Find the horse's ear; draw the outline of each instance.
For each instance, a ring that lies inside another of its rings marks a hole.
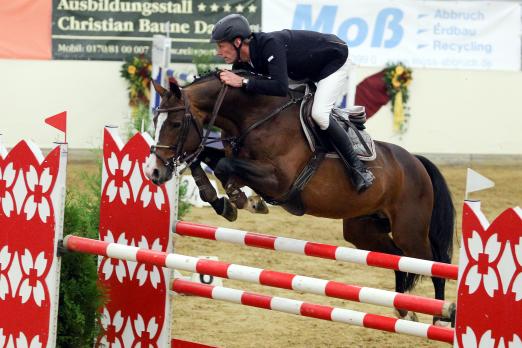
[[[174,78],[169,78],[169,83],[170,91],[179,99],[181,99],[181,91],[179,86]]]
[[[155,90],[159,95],[163,97],[164,96],[169,92],[159,84],[153,80],[152,79],[152,83]]]

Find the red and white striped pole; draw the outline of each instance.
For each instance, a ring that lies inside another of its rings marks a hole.
[[[187,294],[249,306],[277,311],[286,313],[353,325],[368,328],[409,335],[416,336],[449,343],[453,343],[454,337],[454,329],[399,319],[316,304],[279,297],[275,297],[228,288],[196,283],[179,279],[175,279],[172,284],[172,290],[179,293]]]
[[[348,300],[423,313],[449,318],[454,310],[454,304],[440,300],[366,287],[361,287],[338,282],[245,266],[210,260],[201,259],[183,255],[150,250],[145,250],[130,246],[69,235],[64,238],[63,244],[66,249],[79,252],[105,256],[123,260],[140,262],[164,267],[248,282],[257,283],[262,285],[292,290]]]
[[[390,269],[427,276],[431,276],[458,280],[458,266],[454,265],[401,256],[337,246],[263,234],[234,229],[210,226],[182,221],[177,221],[174,232],[180,235],[226,242],[242,245],[292,253],[353,263],[370,266]]]

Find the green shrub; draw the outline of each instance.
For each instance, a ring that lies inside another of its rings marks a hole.
[[[60,277],[58,325],[57,330],[57,347],[64,348],[91,348],[100,332],[98,321],[100,314],[99,310],[102,306],[105,300],[104,290],[98,286],[97,278],[97,256],[78,253],[65,253],[61,259],[61,272]],[[97,171],[93,174],[83,170],[69,179],[74,182],[67,191],[64,214],[64,236],[71,234],[94,239],[99,239],[99,225],[101,189],[101,151],[97,150]],[[180,220],[190,209],[190,204],[182,201],[187,191],[186,185],[181,185],[179,189],[179,198],[178,215]]]
[[[152,122],[150,114],[150,109],[149,104],[139,103],[135,107],[131,108],[131,116],[129,121],[127,125],[127,134],[128,138],[132,137],[137,132],[141,132],[142,128],[144,132],[148,132],[153,138],[154,134],[151,130]]]
[[[187,184],[185,183],[180,183],[180,180],[178,180],[179,185],[178,204],[178,220],[182,220],[185,215],[189,213],[191,208],[191,204],[185,201],[185,197],[187,192]]]
[[[103,290],[97,286],[97,256],[77,253],[66,253],[62,257],[59,306],[57,336],[57,347],[92,347],[99,332],[97,317],[100,315],[98,309],[102,306],[104,299]],[[81,172],[78,184],[70,186],[67,192],[64,215],[64,235],[72,234],[89,238],[98,239],[101,175],[101,162],[97,174],[89,174],[85,172]]]

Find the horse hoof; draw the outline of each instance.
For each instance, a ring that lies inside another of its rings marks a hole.
[[[434,317],[433,320],[433,324],[434,326],[445,327],[453,327],[452,322],[446,319],[439,317]]]
[[[400,315],[402,314],[396,309],[394,311],[395,316],[400,319],[405,320],[417,322],[419,321],[417,314],[415,312],[409,311],[404,315]]]
[[[224,205],[222,214],[221,215],[227,219],[227,220],[232,222],[236,220],[237,218],[237,208],[227,199],[224,200]]]
[[[259,196],[255,195],[256,196],[252,196],[248,197],[247,202],[245,209],[252,213],[262,214],[266,214],[270,213],[268,207],[263,199]]]

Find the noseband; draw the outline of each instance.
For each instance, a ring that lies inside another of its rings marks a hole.
[[[157,144],[151,146],[150,153],[154,155],[161,160],[169,172],[173,172],[178,164],[185,162],[187,163],[186,169],[195,161],[204,149],[211,130],[228,89],[227,85],[223,84],[213,107],[212,116],[204,135],[202,127],[190,111],[190,105],[188,96],[183,89],[180,91],[185,105],[166,108],[156,108],[154,112],[154,118],[163,113],[184,111],[180,132],[177,141],[176,145],[165,145]],[[189,133],[190,128],[193,123],[198,133],[200,139],[200,143],[196,151],[191,154],[187,154],[183,149]],[[157,149],[167,149],[175,152],[175,155],[166,159],[157,154]]]

